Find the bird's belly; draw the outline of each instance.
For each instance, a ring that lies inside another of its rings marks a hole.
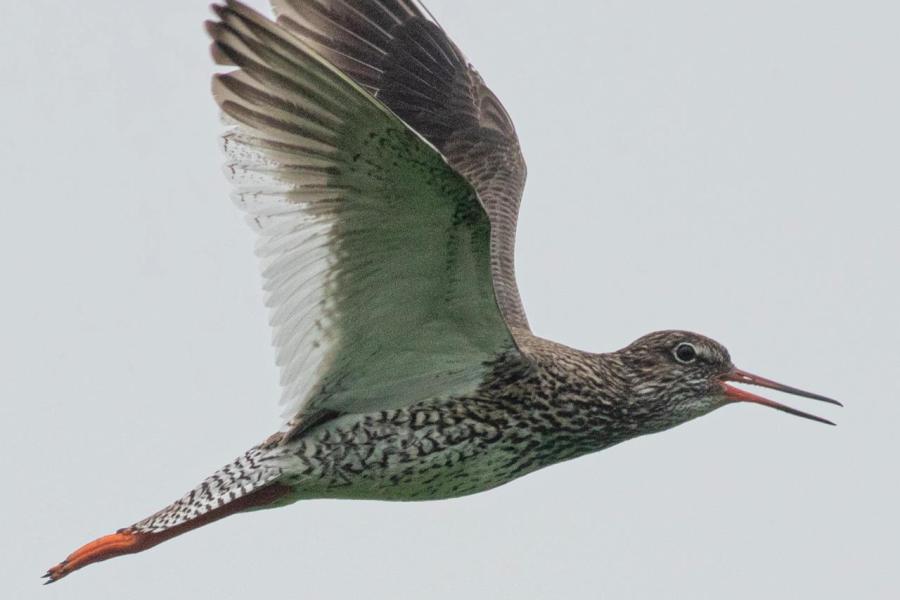
[[[426,500],[456,497],[483,491],[505,483],[533,469],[522,468],[525,437],[518,431],[514,436],[507,423],[489,422],[470,415],[460,415],[436,408],[343,418],[291,445],[289,454],[281,460],[288,475],[286,482],[295,488],[295,499],[316,498],[340,498],[392,500]]]

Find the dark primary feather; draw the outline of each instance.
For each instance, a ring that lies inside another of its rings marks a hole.
[[[376,97],[440,151],[451,165],[473,185],[491,220],[492,271],[496,296],[505,319],[512,329],[528,329],[528,324],[518,292],[514,270],[514,250],[517,216],[526,175],[526,168],[512,121],[499,101],[467,61],[462,53],[419,3],[411,0],[273,0],[279,23],[298,36]]]

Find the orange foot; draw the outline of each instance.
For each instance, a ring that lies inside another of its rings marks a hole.
[[[140,532],[130,528],[121,529],[114,534],[102,537],[81,547],[56,566],[52,567],[44,576],[48,580],[44,584],[54,582],[87,565],[119,556],[143,551],[172,538],[235,513],[255,508],[271,505],[290,493],[292,488],[276,483],[258,489],[246,495],[165,530],[153,532]]]
[[[49,569],[43,577],[47,579],[46,584],[57,581],[72,572],[90,564],[118,556],[138,552],[158,543],[151,538],[156,536],[135,533],[127,529],[123,529],[113,534],[101,537],[83,546],[71,554],[64,560],[55,566]]]

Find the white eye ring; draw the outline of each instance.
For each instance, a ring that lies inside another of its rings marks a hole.
[[[696,362],[699,353],[696,347],[692,344],[685,342],[680,343],[674,348],[673,353],[674,358],[679,362],[683,364],[690,364]]]

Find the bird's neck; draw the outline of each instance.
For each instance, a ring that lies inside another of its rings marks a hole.
[[[603,355],[588,353],[546,340],[531,338],[522,350],[524,361],[514,356],[498,364],[497,375],[489,378],[494,387],[482,395],[503,403],[516,422],[516,427],[532,436],[537,465],[544,466],[600,450],[645,432],[644,415],[629,402],[628,367],[613,354]]]

